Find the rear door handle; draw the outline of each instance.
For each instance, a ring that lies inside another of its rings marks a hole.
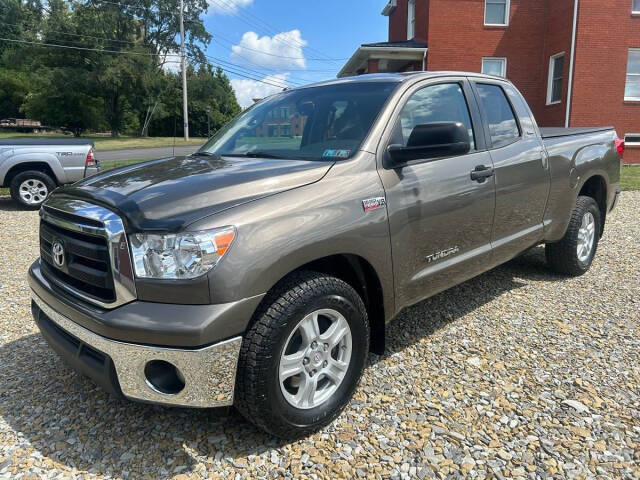
[[[488,178],[492,177],[494,174],[494,170],[492,167],[488,167],[483,165],[480,165],[475,167],[475,168],[471,173],[471,180],[476,181],[482,183]]]

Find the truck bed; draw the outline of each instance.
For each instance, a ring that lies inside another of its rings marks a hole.
[[[542,138],[552,138],[568,136],[572,136],[606,131],[615,129],[612,127],[573,127],[569,128],[555,127],[547,127],[543,128],[540,128]]]

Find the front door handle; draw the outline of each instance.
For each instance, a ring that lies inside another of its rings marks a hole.
[[[488,167],[483,165],[478,165],[471,173],[471,180],[476,181],[482,183],[488,178],[492,177],[494,174],[494,170],[492,167]]]

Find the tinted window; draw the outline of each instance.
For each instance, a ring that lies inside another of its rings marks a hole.
[[[475,149],[474,135],[468,107],[461,86],[456,83],[451,84],[439,84],[426,87],[414,93],[403,108],[400,115],[400,121],[402,144],[407,147],[407,142],[415,126],[422,124],[438,122],[460,122],[467,127],[472,150]]]
[[[496,148],[511,143],[521,135],[518,126],[514,113],[508,101],[502,88],[496,85],[482,84],[477,84],[482,106],[486,113],[493,147]]]

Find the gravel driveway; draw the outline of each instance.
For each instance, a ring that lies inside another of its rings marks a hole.
[[[550,275],[543,263],[543,251],[539,247],[520,258],[405,311],[390,327],[387,354],[372,359],[354,399],[335,423],[313,437],[290,443],[269,438],[231,411],[173,409],[114,400],[65,366],[38,335],[29,312],[30,297],[25,278],[28,266],[38,253],[37,213],[16,211],[11,201],[0,197],[0,478],[241,478],[272,477],[313,478],[361,477],[381,478],[470,477],[640,478],[640,192],[625,193],[609,222],[592,270],[580,279],[566,279]]]

